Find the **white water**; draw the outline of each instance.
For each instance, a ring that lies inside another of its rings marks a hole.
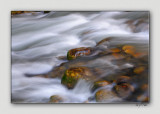
[[[50,96],[55,95],[59,95],[63,97],[67,103],[82,103],[86,101],[90,97],[93,95],[90,91],[91,83],[79,82],[77,86],[73,90],[69,90],[64,86],[62,85],[60,79],[49,79],[37,77],[28,78],[23,74],[27,73],[33,73],[38,74],[46,72],[50,70],[64,61],[58,59],[55,57],[62,56],[66,56],[68,50],[73,48],[80,47],[91,47],[95,46],[97,42],[107,37],[114,36],[123,37],[128,39],[126,42],[133,42],[144,43],[148,44],[149,38],[149,30],[147,29],[134,33],[124,22],[130,19],[145,17],[147,14],[144,12],[87,12],[51,12],[48,14],[44,14],[40,13],[34,14],[22,14],[18,16],[13,16],[12,19],[12,82],[12,101],[19,103],[47,103]],[[121,41],[125,42],[125,40]]]

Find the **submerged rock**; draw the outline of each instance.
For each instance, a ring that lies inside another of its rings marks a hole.
[[[91,54],[91,48],[87,47],[79,47],[81,48],[77,48],[69,50],[67,54],[67,59],[70,60],[78,58],[77,57],[89,55]]]
[[[89,79],[93,78],[93,75],[89,68],[85,67],[73,67],[75,68],[71,68],[67,70],[66,70],[61,80],[61,83],[68,87],[70,89],[74,88],[74,87],[77,83],[79,79],[91,80]]]
[[[103,89],[98,91],[97,91],[95,95],[96,101],[99,102],[112,102],[113,100],[114,98],[114,100],[117,99],[118,101],[118,98],[114,92],[109,90]]]
[[[118,53],[121,52],[121,49],[117,48],[112,48],[111,47],[110,52],[114,53]]]
[[[96,46],[102,45],[106,44],[105,45],[109,43],[109,42],[112,38],[113,37],[109,37],[107,38],[106,38],[98,42]]]
[[[130,45],[124,45],[122,48],[123,52],[126,54],[130,55],[134,58],[136,59],[141,58],[146,55],[147,55],[147,52],[140,52],[136,50],[139,50],[135,48],[137,47]]]
[[[110,82],[105,80],[101,80],[103,81],[98,81],[94,83],[94,86],[98,87],[102,87],[110,84]]]
[[[142,92],[143,91],[147,91],[148,89],[148,84],[143,84],[141,87]]]
[[[50,99],[49,103],[60,103],[64,101],[65,100],[61,97],[57,95],[54,95],[50,97]]]
[[[129,83],[131,80],[131,78],[127,76],[120,76],[116,81],[117,84],[125,83]]]
[[[115,86],[114,89],[118,96],[125,99],[126,98],[130,96],[134,91],[134,87],[130,84],[126,83],[121,83],[123,84],[117,85]]]
[[[133,20],[129,20],[125,22],[131,30],[133,32],[138,33],[136,32],[148,31],[149,27],[149,23],[148,20],[147,20],[144,18],[139,18],[141,19]]]
[[[149,102],[149,97],[146,95],[140,95],[137,97],[137,101],[142,102]]]
[[[138,68],[137,66],[134,70],[135,75],[136,74],[140,74],[140,73],[144,72],[145,68],[146,67],[140,66]]]
[[[135,52],[135,47],[130,45],[124,45],[122,48],[123,51],[128,54],[133,55]]]
[[[58,66],[60,67],[55,67],[52,71],[48,73],[48,76],[51,78],[58,78],[56,77],[61,78],[63,76],[64,72],[66,69],[66,67],[62,66]]]

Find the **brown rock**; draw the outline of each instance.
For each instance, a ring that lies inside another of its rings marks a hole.
[[[70,89],[74,88],[74,87],[79,79],[82,79],[89,80],[93,78],[93,75],[89,68],[85,67],[73,67],[75,68],[71,68],[67,70],[66,70],[61,80],[61,83],[68,87]]]
[[[91,48],[87,47],[79,47],[81,48],[77,48],[69,50],[67,54],[67,59],[70,60],[78,58],[77,57],[89,55],[91,54]]]
[[[127,76],[121,76],[117,79],[116,83],[119,84],[123,83],[127,83],[131,81],[131,78]]]
[[[127,83],[123,83],[119,85],[116,85],[114,88],[114,89],[118,96],[122,98],[126,98],[130,96],[132,93],[133,91],[134,93],[134,87],[131,85]]]
[[[95,95],[96,101],[99,102],[106,102],[110,101],[114,98],[117,98],[116,94],[114,92],[104,89],[97,91]]]
[[[134,72],[135,74],[139,74],[143,72],[145,69],[145,67],[141,66],[140,66],[136,68],[135,67]]]
[[[54,95],[50,97],[50,99],[49,103],[60,103],[64,101],[63,98],[57,95]]]

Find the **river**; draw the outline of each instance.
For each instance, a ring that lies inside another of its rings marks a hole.
[[[61,79],[59,78],[26,77],[25,74],[42,74],[49,71],[55,67],[66,61],[56,58],[62,56],[66,56],[68,50],[75,48],[82,47],[94,47],[100,41],[105,38],[110,37],[117,37],[117,39],[114,43],[131,43],[138,44],[139,48],[144,51],[149,51],[149,21],[148,12],[110,12],[100,11],[98,12],[55,12],[45,13],[41,12],[27,13],[17,15],[13,15],[11,19],[11,33],[12,31],[11,40],[12,72],[12,102],[17,103],[48,103],[50,96],[54,95],[61,95],[65,99],[63,103],[82,103],[88,100],[88,98],[92,97],[94,93],[93,94],[90,90],[92,83],[87,82],[83,81],[79,81],[75,88],[70,90],[61,84]],[[145,21],[145,23],[137,25],[135,29],[132,25],[137,22],[135,21],[143,18]],[[88,102],[91,103],[96,103],[95,99]],[[130,20],[134,20],[134,23],[130,24]],[[114,64],[110,64],[111,68]],[[96,62],[91,65],[97,64]],[[114,98],[110,102],[114,101]],[[114,69],[111,70],[114,72]],[[109,65],[108,63],[105,64]]]

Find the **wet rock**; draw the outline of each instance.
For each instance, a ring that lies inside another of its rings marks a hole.
[[[11,11],[11,15],[14,15],[23,13],[25,11]]]
[[[148,31],[149,29],[149,24],[148,20],[143,19],[139,19],[136,23],[135,25],[136,27],[134,30],[134,32],[138,33],[136,32]]]
[[[94,83],[94,86],[98,87],[102,87],[110,84],[110,82],[105,80],[101,80],[103,81],[98,81]]]
[[[111,84],[109,81],[103,80],[102,81],[98,81],[94,82],[94,84],[92,90],[93,91],[100,87],[103,87],[108,85]]]
[[[132,56],[135,58],[140,58],[146,55],[146,53],[139,52],[135,52]]]
[[[122,54],[116,53],[112,53],[113,58],[116,59],[124,59],[126,57]]]
[[[104,44],[108,44],[108,43],[112,38],[113,37],[110,37],[106,38],[98,42],[96,46],[103,45]]]
[[[87,100],[83,102],[81,103],[89,103],[89,101]]]
[[[145,68],[146,67],[140,66],[138,68],[137,66],[134,70],[135,75],[136,74],[140,74],[140,73],[144,72]]]
[[[148,31],[149,27],[148,19],[147,21],[145,18],[140,18],[142,19],[133,20],[129,20],[125,22],[131,30],[133,32],[138,33],[136,32]]]
[[[114,53],[118,53],[121,52],[121,49],[117,48],[112,48],[111,47],[110,52]]]
[[[130,45],[124,45],[122,48],[123,51],[128,54],[133,55],[135,52],[135,47]]]
[[[149,97],[146,95],[140,95],[137,97],[137,101],[142,102],[149,102]]]
[[[49,103],[61,103],[65,100],[63,98],[57,95],[54,95],[50,97],[50,99]]]
[[[70,89],[74,88],[74,87],[77,83],[79,79],[83,79],[88,80],[92,79],[93,77],[92,78],[93,75],[89,68],[83,67],[73,67],[75,68],[71,68],[67,70],[66,70],[61,80],[61,83],[68,87]]]
[[[118,96],[125,99],[125,98],[129,97],[132,93],[133,91],[134,93],[134,87],[131,85],[127,83],[123,83],[119,85],[116,85],[114,88],[114,89]]]
[[[58,66],[60,67],[55,67],[52,71],[47,74],[49,76],[47,77],[54,78],[58,78],[56,77],[61,78],[63,76],[64,72],[66,69],[66,67],[62,66]]]
[[[133,20],[129,20],[125,22],[131,30],[133,33],[135,29],[136,28],[134,24],[133,25],[134,21]]]
[[[141,87],[142,91],[147,91],[148,89],[148,84],[143,84]]]
[[[143,57],[147,55],[147,52],[143,52],[139,51],[140,52],[136,51],[139,50],[134,47],[135,46],[129,45],[124,45],[122,48],[123,51],[126,55],[127,53],[129,57],[130,54],[130,58],[138,59]]]
[[[67,57],[65,56],[58,56],[57,59],[62,60],[67,60]]]
[[[27,13],[35,13],[35,11],[11,11],[11,15],[14,15]]]
[[[77,57],[89,55],[91,54],[91,48],[87,47],[79,47],[81,48],[77,48],[69,50],[67,54],[67,59],[70,60],[78,58]]]
[[[116,81],[116,82],[118,85],[124,83],[129,83],[131,80],[131,78],[127,76],[120,76]]]
[[[117,99],[117,98],[116,94],[112,91],[104,89],[97,91],[95,95],[96,101],[99,102],[109,102],[113,100],[113,99]]]

